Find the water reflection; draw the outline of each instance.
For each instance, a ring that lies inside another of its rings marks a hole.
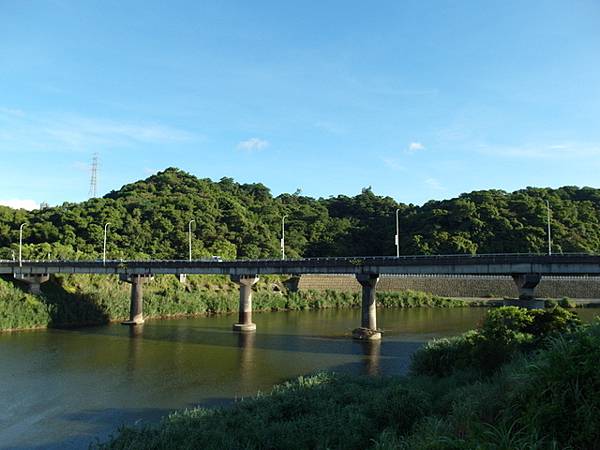
[[[143,358],[143,325],[128,325],[127,328],[129,328],[128,333],[129,338],[127,350],[128,348],[126,363],[127,373],[133,376],[141,362]]]
[[[382,342],[379,340],[374,340],[370,341],[363,341],[359,343],[362,348],[362,352],[364,356],[363,361],[364,365],[365,373],[372,376],[379,375],[380,371],[380,367],[381,349]]]
[[[239,348],[239,365],[240,391],[247,391],[254,383],[255,376],[256,372],[255,367],[255,349],[256,333],[252,332],[238,332],[237,344]]]
[[[140,337],[143,333],[143,328],[144,328],[143,324],[140,324],[136,325],[128,325],[129,330],[128,331],[129,335],[131,338],[135,338]]]

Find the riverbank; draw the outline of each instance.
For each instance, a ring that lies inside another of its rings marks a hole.
[[[406,377],[352,377],[323,373],[279,385],[268,393],[238,402],[230,408],[192,409],[170,414],[159,426],[125,427],[108,443],[95,445],[102,449],[159,448],[275,448],[414,449],[599,449],[600,425],[597,419],[600,408],[600,369],[596,363],[600,358],[600,323],[581,326],[575,315],[561,308],[543,311],[529,311],[512,307],[492,310],[480,328],[455,338],[433,341],[414,355],[411,375]]]
[[[119,282],[117,276],[79,275],[58,275],[42,285],[42,295],[27,294],[25,286],[8,279],[0,279],[0,331],[16,331],[29,329],[62,328],[96,325],[125,320],[129,317],[130,285]],[[146,318],[169,318],[234,313],[238,311],[239,301],[238,287],[225,277],[189,276],[185,285],[171,276],[158,276],[144,287],[144,314]],[[257,286],[257,290],[253,296],[253,310],[257,312],[266,311],[288,311],[333,308],[359,308],[361,303],[360,294],[355,292],[323,291],[289,291],[280,277],[264,277]],[[415,291],[383,292],[377,294],[378,307],[386,308],[427,307],[452,307],[481,306],[484,302],[449,298]]]

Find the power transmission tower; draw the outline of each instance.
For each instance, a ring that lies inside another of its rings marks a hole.
[[[94,199],[97,195],[97,183],[98,161],[98,153],[94,153],[93,155],[91,169],[91,175],[89,193],[89,197]]]

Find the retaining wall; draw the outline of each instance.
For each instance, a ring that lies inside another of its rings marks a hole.
[[[411,290],[428,292],[435,295],[451,297],[475,297],[479,298],[492,297],[498,298],[505,297],[518,298],[518,291],[511,277],[493,276],[382,276],[377,287],[378,291],[396,291]],[[543,277],[535,292],[536,296],[544,298],[563,298],[600,299],[600,277]],[[361,288],[354,276],[344,275],[304,275],[298,278],[296,288],[300,290],[313,290],[317,291],[332,290],[358,292]]]

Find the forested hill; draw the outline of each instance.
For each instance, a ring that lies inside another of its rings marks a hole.
[[[369,187],[354,197],[343,196],[316,199],[297,194],[282,194],[274,198],[267,187],[261,184],[240,184],[229,178],[214,182],[209,179],[199,179],[178,169],[170,168],[144,180],[130,184],[101,198],[28,212],[0,206],[0,259],[10,259],[18,247],[18,227],[25,221],[23,258],[98,258],[102,252],[103,225],[109,221],[108,256],[112,258],[187,258],[187,223],[193,218],[194,257],[220,255],[225,258],[253,258],[278,257],[282,215],[286,214],[286,254],[292,257],[367,255],[394,255],[395,209],[400,208],[401,254],[493,253],[500,252],[546,252],[546,199],[550,202],[553,213],[552,226],[555,252],[600,252],[600,189],[567,187],[557,189],[529,188],[509,193],[499,190],[474,191],[449,200],[427,202],[422,206],[400,204],[390,197],[376,196]]]

